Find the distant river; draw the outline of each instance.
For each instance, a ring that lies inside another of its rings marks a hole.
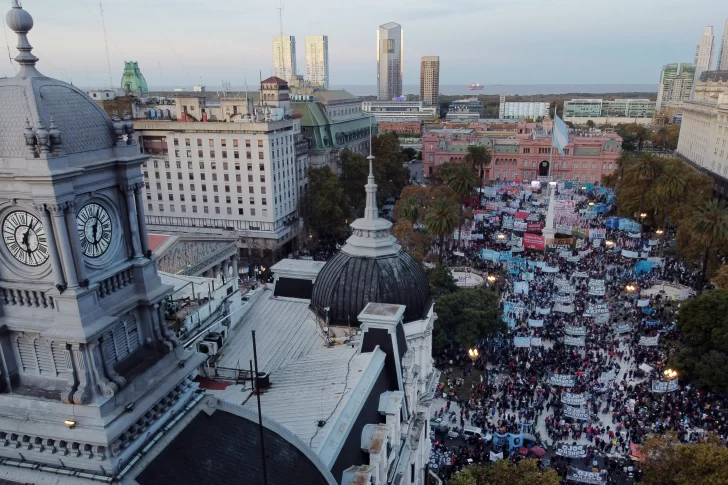
[[[510,96],[519,95],[535,95],[577,93],[590,94],[640,92],[647,92],[656,93],[657,85],[653,84],[524,84],[484,85],[484,90],[467,90],[469,83],[460,85],[440,85],[440,94],[449,95],[480,94],[495,95],[503,93]],[[334,85],[330,89],[344,89],[357,96],[369,96],[378,94],[376,85]],[[419,85],[403,85],[404,94],[419,94]]]

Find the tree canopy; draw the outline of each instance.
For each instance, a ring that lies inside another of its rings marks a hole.
[[[714,290],[706,292],[694,299],[682,304],[677,316],[677,325],[682,335],[682,344],[679,351],[674,358],[675,365],[685,378],[694,382],[699,388],[724,393],[728,392],[728,373],[724,372],[728,365],[728,292],[723,290]]]
[[[446,485],[560,485],[560,476],[554,469],[547,469],[543,472],[538,469],[537,461],[532,459],[525,459],[513,465],[509,460],[499,460],[487,466],[468,466],[448,481]]]
[[[665,436],[648,438],[641,447],[640,451],[644,456],[642,463],[644,470],[644,475],[641,482],[645,485],[728,485],[728,448],[717,443],[712,440],[695,444],[682,444],[674,433],[669,433]]]
[[[433,346],[438,351],[442,349],[450,342],[457,342],[466,346],[473,346],[481,339],[490,335],[505,332],[505,324],[498,316],[498,297],[497,293],[480,288],[460,289],[453,293],[444,294],[436,299],[436,305],[438,317],[435,323],[433,334]]]
[[[450,269],[444,265],[438,265],[431,269],[427,269],[426,272],[430,286],[431,296],[436,299],[443,295],[453,293],[459,289]]]
[[[303,201],[303,212],[313,239],[318,240],[334,239],[346,230],[347,219],[351,218],[350,204],[346,193],[337,176],[326,166],[309,168],[308,175],[309,184],[306,196]]]

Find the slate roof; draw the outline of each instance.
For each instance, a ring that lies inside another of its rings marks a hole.
[[[306,301],[296,301],[274,298],[271,292],[266,292],[253,304],[251,309],[233,331],[230,339],[223,350],[223,356],[218,362],[219,367],[249,369],[249,362],[253,357],[251,330],[256,330],[256,336],[259,370],[270,373],[310,353],[317,348],[323,348],[324,344],[322,333],[313,319]]]
[[[404,322],[418,320],[426,317],[431,304],[429,284],[421,265],[403,250],[395,255],[375,258],[352,256],[342,251],[329,260],[319,274],[315,282],[311,304],[313,309],[325,318],[324,308],[329,307],[328,318],[332,325],[345,325],[359,326],[357,316],[369,302],[401,304],[406,306]]]
[[[280,86],[281,85],[288,85],[287,81],[284,80],[275,76],[272,76],[268,78],[262,81],[261,80],[261,84],[265,83],[267,84],[274,83]]]
[[[263,484],[259,428],[255,422],[222,410],[218,410],[209,416],[204,412],[199,413],[135,479],[141,485],[253,484]],[[293,483],[312,485],[328,485],[328,481],[310,459],[298,448],[279,434],[268,428],[264,428],[268,485],[289,485]]]

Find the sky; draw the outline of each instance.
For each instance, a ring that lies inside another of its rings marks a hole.
[[[404,32],[404,85],[419,83],[419,58],[428,54],[441,56],[440,84],[657,84],[662,64],[693,61],[697,42],[707,25],[714,25],[716,59],[728,10],[726,0],[415,0],[283,0],[283,34],[296,36],[298,73],[305,74],[305,35],[329,35],[330,85],[376,85],[376,27],[391,21],[401,24]],[[28,34],[42,73],[85,87],[119,87],[125,59],[138,61],[149,86],[220,86],[224,80],[234,86],[251,85],[273,73],[271,38],[280,32],[277,1],[243,0],[102,0],[108,43],[108,60],[98,0],[22,0],[23,7],[34,17],[35,28]],[[17,54],[15,34],[5,26],[5,38],[0,39],[6,54],[8,38],[12,57]],[[7,57],[0,61],[0,76],[14,75],[14,69]],[[8,9],[11,0],[0,0]]]

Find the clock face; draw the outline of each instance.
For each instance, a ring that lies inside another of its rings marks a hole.
[[[81,208],[76,217],[78,234],[80,238],[82,251],[85,256],[92,258],[97,258],[103,255],[108,249],[112,239],[112,225],[110,217],[108,213],[101,205],[94,203],[89,203]]]
[[[45,232],[42,223],[37,217],[30,213],[25,211],[13,211],[6,216],[3,222],[3,242],[8,250],[16,260],[28,266],[39,266],[48,260],[49,256],[48,244]]]

